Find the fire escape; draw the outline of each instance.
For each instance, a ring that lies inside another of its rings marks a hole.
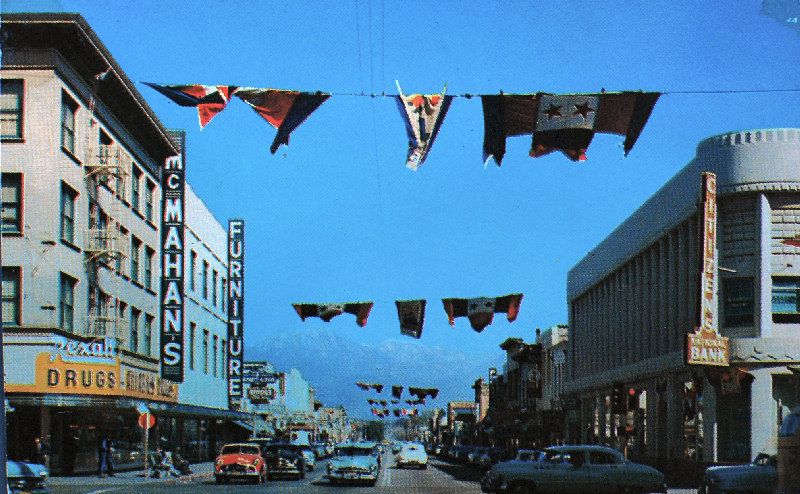
[[[114,337],[121,348],[125,343],[128,335],[127,321],[115,296],[120,294],[120,281],[118,276],[107,276],[115,271],[120,275],[128,255],[128,243],[118,222],[122,211],[121,201],[125,198],[127,178],[130,172],[130,159],[122,149],[111,141],[107,134],[100,129],[96,121],[92,117],[86,143],[84,164],[85,176],[90,203],[89,223],[84,236],[84,253],[91,286],[90,305],[86,327],[86,336],[97,338]]]

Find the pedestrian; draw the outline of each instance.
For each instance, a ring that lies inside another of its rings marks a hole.
[[[49,454],[49,446],[44,442],[43,442],[39,436],[34,438],[34,442],[33,451],[31,455],[31,462],[36,464],[47,465],[47,462]]]
[[[98,476],[102,478],[105,476],[104,470],[110,477],[114,477],[113,466],[113,444],[107,433],[103,433],[100,437],[97,450],[98,456]]]

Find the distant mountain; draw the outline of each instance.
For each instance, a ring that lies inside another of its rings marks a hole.
[[[412,339],[406,341],[388,340],[373,344],[355,343],[323,329],[305,329],[301,331],[288,331],[274,335],[247,349],[247,360],[266,360],[274,364],[275,368],[284,372],[296,367],[316,391],[317,398],[327,406],[344,405],[351,416],[367,418],[371,415],[366,398],[391,399],[391,384],[439,388],[440,392],[436,400],[429,399],[425,408],[445,407],[448,401],[474,399],[474,391],[470,388],[478,377],[487,375],[488,368],[499,364],[503,357],[501,352],[491,358],[477,358],[455,349],[429,346]],[[387,387],[379,394],[363,391],[354,385],[356,381],[381,383]],[[403,400],[411,397],[404,391]]]

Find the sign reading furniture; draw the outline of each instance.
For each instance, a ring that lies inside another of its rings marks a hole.
[[[228,358],[228,394],[230,408],[237,409],[243,395],[244,358],[243,351],[244,294],[244,220],[232,218],[229,222],[228,239]]]
[[[717,256],[717,219],[716,178],[715,174],[705,171],[702,175],[702,184],[701,201],[699,210],[701,234],[700,305],[699,325],[694,332],[687,335],[686,360],[689,365],[729,366],[729,345],[728,338],[720,335],[717,328],[717,293],[718,279]]]

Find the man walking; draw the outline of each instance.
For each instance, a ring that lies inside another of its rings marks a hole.
[[[98,476],[102,478],[105,476],[104,469],[110,477],[114,477],[113,466],[113,450],[112,443],[107,433],[103,433],[98,443]]]

